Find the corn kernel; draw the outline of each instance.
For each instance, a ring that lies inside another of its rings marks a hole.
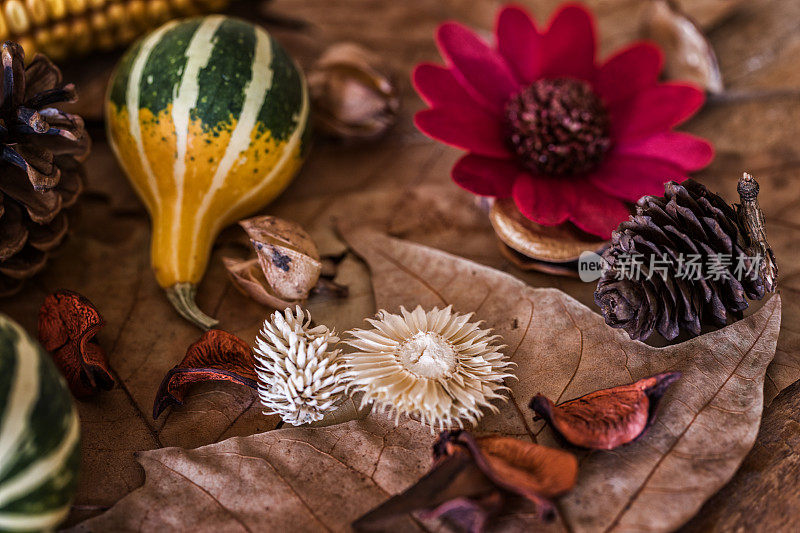
[[[151,26],[157,26],[170,19],[170,14],[169,7],[166,0],[151,0],[147,6],[147,14],[148,20]]]
[[[87,5],[86,0],[66,0],[67,6],[69,12],[74,15],[79,15],[86,11]]]
[[[9,36],[9,30],[4,14],[0,11],[0,41],[5,41]]]
[[[65,18],[67,13],[67,6],[65,0],[42,0],[45,4],[51,19],[56,21],[61,20]]]
[[[48,19],[48,13],[46,5],[43,0],[25,0],[25,6],[33,24],[40,26],[46,23]]]
[[[30,20],[24,6],[20,0],[8,0],[5,4],[3,9],[9,29],[12,34],[19,35],[26,33],[30,28]]]
[[[69,39],[73,51],[77,53],[85,53],[91,50],[94,43],[92,37],[92,33],[88,23],[85,18],[81,17],[71,22]]]

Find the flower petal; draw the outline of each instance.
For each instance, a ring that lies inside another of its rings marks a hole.
[[[514,182],[516,178],[521,172],[518,166],[512,161],[495,159],[471,154],[462,157],[454,166],[452,170],[452,177],[456,184],[468,191],[478,195],[504,198],[511,196]]]
[[[454,73],[462,84],[474,90],[476,96],[484,100],[500,113],[507,98],[520,87],[509,66],[500,54],[493,50],[472,31],[458,23],[448,22],[439,26],[436,37],[439,48],[443,56],[447,58],[454,68]]]
[[[451,70],[445,67],[429,63],[422,63],[415,68],[412,75],[412,81],[417,91],[427,104],[432,107],[452,105],[461,105],[467,107],[481,107],[482,105],[465,90],[456,79]],[[491,110],[487,106],[483,109]]]
[[[481,155],[506,159],[512,156],[503,143],[503,135],[500,121],[477,109],[472,109],[461,106],[448,106],[419,111],[414,118],[415,124],[422,132],[435,139],[456,147]]]
[[[610,108],[612,128],[612,136],[618,141],[638,139],[668,130],[687,119],[701,107],[705,99],[704,93],[693,86],[682,84],[661,84],[639,93],[627,101]]]
[[[605,239],[609,239],[613,230],[622,222],[628,219],[630,212],[627,206],[619,199],[605,193],[585,180],[583,183],[576,184],[580,192],[574,202],[569,219],[572,223],[582,230]]]
[[[681,182],[688,178],[683,169],[667,161],[645,157],[618,154],[614,154],[598,169],[589,176],[589,180],[600,189],[614,197],[633,202],[645,195],[662,195],[664,191],[664,183],[671,181]]]
[[[515,203],[522,214],[534,222],[545,225],[556,225],[562,223],[568,219],[574,199],[575,191],[570,182],[564,179],[535,176],[527,173],[523,173],[518,176],[513,186],[513,195]]]
[[[591,14],[586,8],[579,4],[569,4],[561,7],[551,20],[549,27],[542,39],[543,65],[541,77],[571,77],[582,79],[592,80],[596,74],[595,59],[595,32],[593,19]]]
[[[667,161],[687,171],[698,170],[708,165],[713,158],[714,154],[713,146],[706,140],[686,133],[678,132],[664,132],[639,140],[622,143],[615,148],[616,153],[630,155],[646,157]]]
[[[595,85],[597,91],[607,105],[611,105],[629,98],[641,91],[656,85],[658,77],[663,65],[663,54],[658,47],[650,43],[640,42],[632,45],[618,52],[606,61],[599,69]]]
[[[538,78],[541,72],[542,60],[542,37],[528,13],[519,7],[511,5],[502,9],[498,16],[496,26],[497,47],[499,52],[506,60],[522,84],[530,84]]]

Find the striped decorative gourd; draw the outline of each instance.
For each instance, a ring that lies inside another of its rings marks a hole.
[[[80,427],[76,410],[66,384],[49,356],[20,326],[4,315],[0,315],[0,531],[20,531],[53,530],[67,516],[74,492],[80,459]]]
[[[109,138],[120,162],[153,218],[152,261],[157,279],[178,311],[186,318],[205,329],[217,323],[198,310],[194,302],[194,290],[205,271],[214,239],[223,227],[257,211],[279,194],[287,185],[301,165],[305,152],[309,106],[305,81],[291,58],[266,31],[242,20],[217,15],[167,23],[136,44],[123,59],[111,81],[106,112]]]

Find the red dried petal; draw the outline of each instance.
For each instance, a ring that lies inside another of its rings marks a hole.
[[[531,401],[530,407],[540,416],[549,422],[554,430],[571,444],[585,448],[610,450],[638,439],[653,423],[659,401],[669,386],[681,376],[680,372],[667,372],[639,380],[631,384],[596,391],[579,398],[555,406],[552,401],[540,394],[535,396]]]
[[[116,383],[110,371],[106,353],[93,339],[105,322],[92,302],[80,294],[66,290],[60,290],[46,298],[39,312],[38,338],[43,347],[51,353],[57,366],[65,377],[74,396],[78,398],[87,398],[101,390],[110,390]]]
[[[533,504],[536,515],[545,520],[555,518],[554,504],[549,499],[565,493],[573,487],[577,478],[577,459],[567,452],[507,437],[484,437],[475,439],[467,431],[442,432],[434,447],[434,463],[430,471],[413,486],[369,512],[352,524],[355,530],[385,530],[390,525],[385,523],[390,517],[421,510],[423,518],[446,517],[468,531],[481,531],[489,518],[501,512],[513,495],[521,496]]]
[[[176,404],[182,405],[185,393],[191,384],[212,381],[226,381],[246,385],[254,389],[257,387],[257,377],[255,371],[255,360],[249,345],[236,336],[221,330],[209,330],[202,335],[200,339],[189,347],[183,360],[166,374],[157,393],[153,409],[153,418],[156,419],[168,406]]]

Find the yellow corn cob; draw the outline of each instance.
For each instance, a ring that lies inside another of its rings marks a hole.
[[[23,46],[29,59],[39,50],[55,61],[84,54],[96,50],[106,50],[128,44],[140,35],[173,18],[217,11],[226,7],[231,0],[0,0],[0,41],[15,40]]]

